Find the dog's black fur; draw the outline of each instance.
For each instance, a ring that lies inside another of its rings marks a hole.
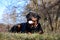
[[[26,33],[30,32],[31,33],[38,32],[42,34],[43,32],[42,28],[39,22],[40,17],[41,18],[37,13],[30,12],[26,15],[27,21],[26,23],[22,23],[20,24],[21,26],[20,31],[17,31],[18,27],[17,29],[18,25],[17,27],[16,25],[11,28],[11,31],[14,32],[24,32],[22,33],[26,32]],[[29,23],[27,22],[32,19],[30,18],[33,17],[39,19],[37,20],[38,24],[36,28],[33,27],[31,28]]]
[[[19,31],[18,29],[18,25],[22,26],[20,25],[22,24],[18,24],[14,25],[11,29],[10,32],[17,32],[17,33],[22,31],[22,27],[19,28]]]

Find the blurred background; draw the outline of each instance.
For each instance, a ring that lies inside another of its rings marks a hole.
[[[20,23],[22,23],[26,22],[26,16],[28,13],[28,12],[32,11],[38,13],[41,17],[40,21],[39,21],[44,31],[45,32],[49,32],[54,31],[56,34],[56,32],[60,32],[59,29],[60,31],[60,0],[0,0],[0,31],[3,32],[1,31],[5,32],[9,30],[13,25]]]

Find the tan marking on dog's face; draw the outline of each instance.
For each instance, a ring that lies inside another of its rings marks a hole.
[[[35,25],[36,23],[37,25],[37,18],[31,17],[33,18],[31,18]]]
[[[20,26],[22,25],[18,25],[18,28],[22,27]]]

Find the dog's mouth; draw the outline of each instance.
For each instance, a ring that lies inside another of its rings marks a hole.
[[[33,24],[34,22],[30,20],[31,21],[28,21],[29,24]]]

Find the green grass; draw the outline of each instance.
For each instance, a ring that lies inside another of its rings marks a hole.
[[[38,34],[36,33],[32,34],[20,33],[0,33],[0,40],[60,40],[60,35],[58,34],[50,33]]]

